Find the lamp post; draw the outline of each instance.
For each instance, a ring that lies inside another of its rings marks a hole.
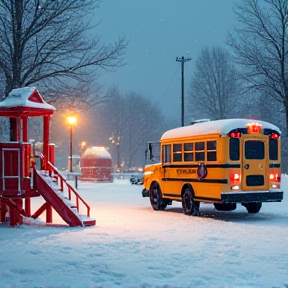
[[[117,139],[116,143],[117,151],[117,164],[119,171],[120,169],[120,164],[121,166],[120,159],[120,136],[118,136]]]
[[[72,138],[73,126],[75,125],[76,121],[76,117],[74,116],[68,116],[67,118],[69,125],[69,130],[70,134],[69,143],[70,148],[69,151],[69,171],[72,172],[73,172],[72,163]]]
[[[81,142],[80,151],[81,156],[84,152],[87,146],[87,145],[86,141],[83,141]]]
[[[117,169],[120,170],[121,161],[120,158],[120,141],[121,137],[119,136],[115,137],[113,132],[112,135],[109,139],[111,142],[111,143],[116,145],[117,159]]]

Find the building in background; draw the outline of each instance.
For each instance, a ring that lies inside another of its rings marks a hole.
[[[82,154],[80,162],[81,176],[81,181],[105,182],[113,182],[112,167],[112,158],[110,154],[105,147],[95,146],[86,149],[84,153]]]

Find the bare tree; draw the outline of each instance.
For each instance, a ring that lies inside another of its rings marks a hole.
[[[124,96],[120,93],[117,87],[112,87],[107,94],[108,101],[102,105],[95,107],[95,117],[97,117],[96,126],[94,131],[89,134],[93,135],[97,134],[99,137],[95,140],[102,145],[109,146],[114,162],[117,163],[118,159],[117,150],[120,150],[120,159],[125,169],[133,167],[142,167],[144,164],[145,151],[148,141],[154,140],[155,141],[159,140],[164,131],[167,130],[166,123],[163,115],[152,102],[140,94],[135,92],[127,92]],[[109,139],[113,134],[115,142],[111,143]],[[118,137],[120,137],[120,147],[115,147],[118,141]]]
[[[107,101],[84,112],[79,113],[77,122],[73,136],[74,143],[73,148],[75,149],[73,153],[79,153],[76,148],[81,147],[81,142],[85,141],[88,146],[103,146],[108,147],[113,159],[113,163],[118,165],[118,153],[119,151],[119,159],[123,168],[128,169],[132,167],[143,167],[145,160],[145,150],[149,141],[158,141],[163,133],[167,130],[176,127],[168,124],[161,111],[154,103],[141,94],[134,92],[128,92],[123,95],[115,85],[109,89],[105,95]],[[54,142],[58,156],[56,159],[56,166],[63,167],[67,164],[68,150],[64,148],[68,146],[69,132],[67,122],[66,124],[64,114],[58,111],[53,115],[55,127],[51,133],[51,138]],[[62,131],[60,136],[58,131]]]
[[[143,95],[134,92],[130,92],[125,95],[124,99],[125,105],[123,110],[126,117],[125,126],[123,131],[125,138],[123,136],[123,143],[125,143],[125,147],[123,147],[123,151],[125,154],[127,167],[143,166],[144,164],[145,149],[147,146],[148,141],[154,140],[159,140],[162,134],[165,130],[164,126],[165,122],[164,118],[162,114],[157,108],[156,106],[152,104],[150,100],[146,99]]]
[[[242,77],[248,82],[248,87],[259,91],[263,96],[262,101],[266,101],[264,97],[271,97],[282,104],[282,115],[285,115],[285,127],[288,137],[288,42],[288,13],[287,0],[243,0],[235,4],[235,12],[241,25],[236,28],[234,34],[230,33],[228,36],[228,42],[233,49],[236,55],[235,59],[243,68],[243,72]],[[281,113],[274,111],[275,114],[280,114],[278,122],[281,122]]]
[[[232,62],[229,54],[222,47],[214,47],[210,50],[205,47],[196,61],[196,70],[190,84],[188,93],[189,97],[188,101],[190,110],[190,115],[194,118],[203,118],[222,119],[227,118],[235,113],[239,99],[239,84],[237,80],[237,70]]]
[[[3,86],[5,97],[13,88],[35,85],[40,86],[51,100],[60,98],[64,99],[72,95],[74,100],[84,95],[85,97],[77,101],[83,103],[93,92],[95,97],[100,95],[86,87],[92,87],[91,83],[95,83],[101,71],[110,71],[122,65],[126,44],[125,38],[120,38],[113,44],[107,45],[101,44],[100,39],[95,33],[98,23],[92,24],[93,14],[96,10],[99,0],[83,0],[79,1],[69,0],[62,1],[58,0],[7,0],[0,2],[0,73],[5,82]],[[86,104],[91,104],[91,98]]]

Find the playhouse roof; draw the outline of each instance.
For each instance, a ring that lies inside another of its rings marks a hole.
[[[34,87],[22,87],[24,88],[13,89],[9,94],[4,100],[0,102],[0,116],[15,117],[24,115],[27,116],[40,116],[52,114],[56,109],[55,107],[45,102],[38,90]]]

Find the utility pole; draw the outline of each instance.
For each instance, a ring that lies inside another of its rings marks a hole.
[[[192,59],[190,58],[184,58],[184,56],[180,57],[182,58],[176,57],[176,61],[179,62],[181,62],[181,72],[182,70],[181,77],[181,92],[182,90],[181,96],[182,94],[181,101],[181,119],[182,128],[184,125],[184,62],[190,61]]]

